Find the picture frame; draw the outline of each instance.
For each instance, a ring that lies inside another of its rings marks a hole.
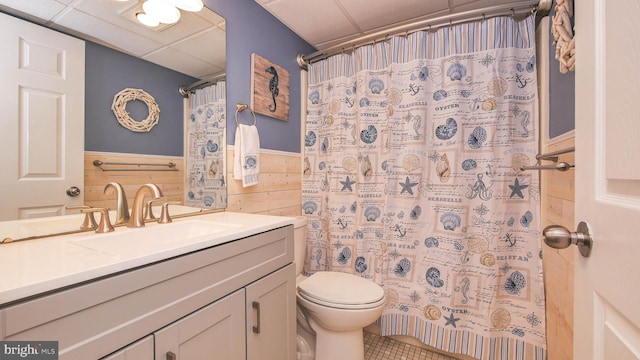
[[[290,89],[290,79],[289,72],[282,67],[264,58],[257,54],[253,53],[251,61],[252,70],[251,83],[251,90],[252,94],[251,101],[251,107],[255,113],[271,117],[285,121],[289,121]]]

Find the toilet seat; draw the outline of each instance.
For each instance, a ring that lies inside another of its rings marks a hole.
[[[321,271],[310,276],[299,284],[298,289],[299,295],[305,299],[320,305],[336,308],[345,309],[366,309],[378,307],[384,304],[384,290],[379,286],[373,282],[357,276],[345,273],[329,271]]]

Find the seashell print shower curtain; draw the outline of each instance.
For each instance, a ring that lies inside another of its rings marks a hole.
[[[224,209],[227,205],[227,194],[226,190],[224,161],[226,156],[224,151],[226,124],[226,81],[218,81],[216,84],[197,90],[189,96],[190,112],[186,131],[187,144],[185,172],[186,178],[184,204],[188,206],[210,209]]]
[[[305,262],[305,273],[330,270],[356,274],[380,284],[385,289],[386,305],[381,320],[382,335],[408,335],[440,350],[481,359],[545,359],[545,304],[541,261],[539,179],[536,171],[520,171],[520,166],[534,163],[538,145],[538,110],[534,16],[519,21],[503,16],[441,29],[436,32],[418,32],[355,49],[352,54],[339,54],[310,65],[303,184],[303,210],[308,219],[308,256]]]

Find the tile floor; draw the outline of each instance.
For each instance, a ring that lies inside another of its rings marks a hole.
[[[389,338],[380,336],[370,332],[364,331],[365,360],[456,360],[455,358],[436,353]]]

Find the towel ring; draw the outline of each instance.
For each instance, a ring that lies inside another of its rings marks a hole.
[[[238,127],[240,125],[238,119],[238,113],[246,109],[250,109],[248,110],[252,113],[254,121],[253,125],[255,126],[256,124],[257,123],[255,114],[253,110],[246,104],[238,103],[236,105],[235,120]]]

